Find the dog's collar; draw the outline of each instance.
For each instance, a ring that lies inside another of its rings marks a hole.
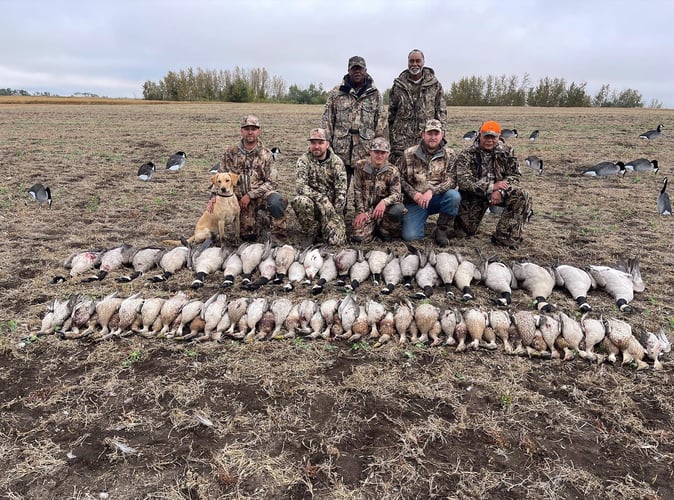
[[[232,197],[233,195],[233,193],[227,194],[221,194],[217,192],[215,192],[216,195],[222,197]]]

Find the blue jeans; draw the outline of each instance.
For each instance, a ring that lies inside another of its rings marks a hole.
[[[439,213],[453,216],[457,215],[461,199],[459,192],[455,189],[451,189],[441,194],[432,196],[428,208],[424,209],[419,206],[415,203],[405,205],[408,211],[403,217],[402,226],[402,236],[403,240],[408,241],[418,240],[424,238],[426,222],[427,218],[431,215]]]

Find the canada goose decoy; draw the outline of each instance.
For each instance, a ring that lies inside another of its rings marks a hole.
[[[473,141],[477,136],[477,131],[475,130],[470,130],[463,135],[463,139],[467,141]]]
[[[150,161],[140,166],[137,175],[140,180],[145,181],[149,181],[153,175],[156,171],[156,165]]]
[[[31,196],[33,200],[38,202],[39,206],[42,207],[42,204],[46,202],[50,210],[52,206],[52,197],[50,188],[45,186],[40,183],[36,183],[27,191]]]
[[[535,155],[529,155],[525,160],[525,162],[532,172],[537,175],[541,175],[543,171],[543,160]]]
[[[530,134],[529,139],[530,142],[535,142],[539,135],[539,129],[535,130]]]
[[[276,160],[281,153],[281,152],[280,148],[275,146],[276,147],[272,147],[270,151],[271,151],[273,159],[274,160]]]
[[[182,151],[179,151],[169,157],[166,164],[166,170],[176,171],[181,169],[184,167],[186,158],[187,157],[186,153]]]
[[[660,191],[657,202],[658,210],[659,214],[665,216],[672,216],[672,210],[671,201],[669,195],[666,190],[668,179],[666,176],[663,180],[663,185]]]
[[[663,124],[659,124],[655,130],[650,130],[640,135],[639,138],[649,140],[653,140],[659,138],[662,134],[662,129],[664,129],[664,125]]]
[[[219,161],[216,163],[210,168],[209,173],[214,174],[218,173],[221,165],[221,162]]]
[[[658,160],[649,160],[645,158],[639,158],[629,162],[625,164],[625,169],[630,171],[645,172],[652,172],[656,175],[659,169]]]
[[[509,138],[513,137],[517,138],[518,137],[518,133],[516,129],[503,129],[501,133],[501,137],[504,138]]]
[[[589,176],[597,177],[597,176],[601,177],[612,176],[620,174],[624,177],[626,171],[625,164],[621,161],[615,162],[604,161],[606,162],[601,162],[587,169],[583,170],[582,175]]]

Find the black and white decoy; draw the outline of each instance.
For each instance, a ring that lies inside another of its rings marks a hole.
[[[535,142],[539,135],[539,129],[535,130],[530,134],[529,139],[530,142]]]
[[[276,147],[272,147],[270,151],[271,151],[273,159],[276,160],[280,154],[281,152],[280,148],[275,146]]]
[[[180,170],[184,167],[185,161],[187,156],[185,152],[179,151],[174,154],[170,156],[166,164],[166,169],[174,171]]]
[[[155,164],[150,161],[140,166],[137,176],[140,180],[145,181],[149,181],[152,177],[156,170]]]
[[[624,176],[626,171],[624,162],[620,161],[616,162],[604,161],[606,162],[601,162],[587,169],[583,170],[582,175],[589,176],[598,176],[603,177],[612,176],[620,174],[620,175]]]
[[[476,138],[478,133],[477,132],[476,130],[470,130],[463,135],[463,139],[467,141],[472,141]]]
[[[509,138],[513,137],[517,138],[518,137],[518,133],[516,129],[503,129],[501,132],[501,137],[505,138]]]
[[[42,207],[42,204],[46,202],[49,208],[53,207],[52,206],[52,197],[50,188],[45,186],[40,183],[36,183],[30,188],[29,188],[28,192],[31,196],[33,200],[37,201],[40,207]]]
[[[209,173],[214,174],[218,173],[221,165],[221,162],[219,161],[216,163],[210,168]]]
[[[543,160],[535,155],[531,155],[525,158],[525,162],[532,172],[537,175],[541,175],[543,171]]]
[[[639,136],[639,138],[649,140],[653,140],[659,138],[662,134],[662,129],[664,129],[664,125],[663,124],[659,124],[655,130],[651,130],[644,133]]]
[[[645,158],[639,158],[625,164],[625,168],[630,171],[645,172],[652,172],[656,175],[659,169],[658,160],[649,160]]]
[[[666,190],[668,179],[666,176],[663,180],[663,185],[660,191],[657,202],[658,210],[659,214],[665,216],[671,216],[672,212],[671,201],[669,195]]]

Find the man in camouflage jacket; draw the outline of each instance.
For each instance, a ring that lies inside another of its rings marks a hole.
[[[522,230],[524,224],[532,214],[532,201],[528,192],[519,187],[521,173],[513,148],[500,140],[501,128],[496,121],[487,121],[482,124],[479,133],[473,144],[461,152],[456,159],[456,167],[458,184],[461,195],[461,203],[455,223],[455,227],[469,235],[475,234],[489,205],[505,207],[491,239],[493,244],[515,248],[522,240]]]
[[[260,121],[255,115],[246,115],[241,118],[241,140],[225,150],[219,169],[220,172],[232,172],[238,174],[239,178],[235,191],[240,207],[240,226],[241,238],[246,241],[255,241],[259,235],[267,234],[271,231],[284,238],[287,224],[285,213],[287,202],[276,190],[277,179],[278,175],[272,153],[264,146],[259,138],[260,132]],[[273,221],[273,231],[271,227],[270,214]]]
[[[317,128],[310,131],[309,138],[309,150],[298,159],[296,167],[296,186],[298,195],[292,201],[293,209],[305,235],[309,237],[313,236],[315,241],[322,239],[332,245],[342,245],[346,243],[345,225],[343,213],[346,202],[346,174],[342,160],[331,150],[327,132],[321,128]],[[317,229],[320,235],[316,234]]]
[[[408,54],[408,69],[403,71],[394,81],[389,97],[388,120],[389,132],[392,152],[391,161],[396,163],[402,155],[405,149],[418,143],[422,131],[427,120],[432,119],[438,119],[444,126],[446,118],[446,109],[442,85],[436,77],[433,69],[424,66],[425,62],[424,55],[421,50],[415,49]]]
[[[375,232],[383,241],[389,241],[392,234],[400,233],[400,224],[406,210],[402,202],[400,174],[398,168],[389,162],[390,144],[385,138],[377,137],[372,142],[370,148],[370,158],[359,160],[356,164],[354,171],[353,184],[354,202],[356,214],[353,221],[352,241],[359,242],[370,242]]]
[[[322,119],[322,126],[327,132],[333,150],[342,160],[345,166],[347,174],[347,189],[353,172],[353,167],[358,160],[369,157],[369,143],[377,136],[386,136],[386,114],[383,102],[383,96],[375,85],[373,80],[367,72],[365,60],[359,56],[349,58],[348,65],[348,72],[344,77],[342,83],[333,89],[326,103]]]
[[[425,232],[426,221],[429,215],[439,214],[435,234],[435,240],[438,245],[444,247],[448,246],[454,223],[461,199],[460,195],[456,188],[456,172],[454,168],[455,153],[447,146],[440,121],[435,119],[427,120],[419,144],[406,149],[400,161],[401,181],[405,206],[408,211],[404,216],[402,226],[402,238],[407,241],[423,239]]]

